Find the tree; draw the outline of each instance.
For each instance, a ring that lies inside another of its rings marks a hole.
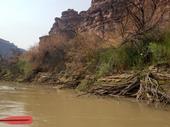
[[[151,33],[163,23],[168,22],[166,21],[170,19],[170,0],[125,0],[125,10],[120,19],[119,24],[119,30],[124,43],[123,44],[127,42],[135,42],[135,43],[144,38],[146,38],[147,33]]]

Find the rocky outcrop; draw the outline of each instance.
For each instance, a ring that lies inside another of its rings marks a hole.
[[[72,9],[68,9],[68,10],[63,12],[62,15],[62,17],[60,18],[55,18],[55,22],[49,33],[49,35],[53,35],[55,34],[62,35],[66,36],[70,38],[74,37],[78,28],[78,27],[82,21],[82,19],[81,15],[78,14],[78,12]]]
[[[112,42],[116,42],[120,43],[121,39],[118,32],[118,25],[117,25],[123,15],[122,14],[125,10],[125,8],[127,0],[92,0],[90,8],[86,11],[83,11],[79,13],[76,11],[72,9],[68,9],[68,10],[63,12],[61,18],[56,18],[53,26],[49,33],[49,35],[58,35],[65,36],[69,38],[72,38],[78,33],[88,32],[96,34],[100,37],[108,41]],[[168,19],[168,23],[169,23],[170,15],[167,15],[166,18]],[[166,25],[161,25],[164,26]]]
[[[117,25],[116,25],[120,18],[122,14],[124,7],[123,7],[126,0],[92,0],[91,6],[87,11],[83,21],[79,29],[80,32],[92,32],[98,35],[102,38],[106,40],[110,40],[111,41],[115,39],[116,37],[116,29]],[[112,34],[114,31],[114,35]]]
[[[71,38],[74,37],[77,32],[79,33],[86,32],[91,32],[96,34],[105,39],[109,39],[108,33],[115,31],[116,27],[115,23],[119,20],[122,10],[123,12],[123,2],[124,4],[125,0],[92,0],[91,6],[87,11],[83,11],[79,13],[76,11],[72,9],[68,9],[68,10],[63,12],[61,18],[57,18],[56,17],[55,22],[49,33],[49,35],[57,34],[59,35],[63,35]]]

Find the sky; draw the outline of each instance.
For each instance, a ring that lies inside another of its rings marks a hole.
[[[47,35],[54,22],[54,18],[56,17],[60,17],[61,16],[61,12],[67,10],[68,8],[77,10],[78,11],[87,10],[90,6],[90,4],[91,0],[0,0],[0,38],[7,40],[15,44],[19,47],[21,48],[28,49],[32,46],[34,46],[39,41],[39,37],[46,35]]]

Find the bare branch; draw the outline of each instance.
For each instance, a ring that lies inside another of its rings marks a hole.
[[[145,36],[146,33],[151,31],[157,27],[159,27],[161,23],[165,20],[167,15],[169,14],[170,16],[170,0],[128,0],[126,1],[125,10],[126,10],[123,15],[120,23],[121,27],[121,35],[123,39],[123,40],[127,41],[128,40],[136,40],[137,38],[138,37]]]

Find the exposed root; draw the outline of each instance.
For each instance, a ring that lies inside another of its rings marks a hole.
[[[136,98],[139,100],[146,100],[150,102],[157,102],[170,103],[170,97],[168,95],[159,84],[158,82],[152,74],[153,73],[148,73],[145,78],[145,79],[140,81],[140,88],[137,94]]]
[[[140,75],[135,75],[129,79],[128,79],[126,83],[119,83],[116,85],[110,86],[95,86],[89,90],[89,94],[90,93],[103,96],[109,95],[110,96],[118,96],[133,97],[140,101],[143,100],[150,101],[148,102],[155,103],[159,102],[161,103],[170,104],[170,97],[163,89],[160,85],[158,81],[153,74],[149,72],[143,77],[145,78],[141,78]]]

